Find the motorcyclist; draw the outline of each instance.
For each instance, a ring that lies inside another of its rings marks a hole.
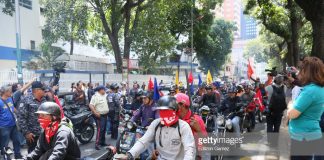
[[[205,88],[207,92],[206,91],[206,95],[205,93],[202,98],[199,102],[199,104],[203,105],[201,106],[205,105],[210,106],[212,104],[216,106],[220,104],[220,101],[218,101],[217,97],[215,93],[215,92],[212,91],[212,87],[211,85],[207,85]]]
[[[118,92],[119,87],[117,83],[114,83],[110,85],[111,93],[110,92],[107,96],[108,105],[109,109],[108,117],[110,118],[112,126],[111,124],[111,138],[113,139],[117,139],[118,135],[119,116],[120,110],[120,98]]]
[[[182,93],[184,93],[185,95],[186,91],[186,90],[184,86],[180,86],[179,88],[179,92]]]
[[[80,150],[78,145],[77,140],[72,130],[66,125],[61,120],[61,111],[59,107],[56,103],[52,102],[46,102],[39,106],[37,113],[38,115],[38,120],[40,125],[43,130],[38,141],[36,148],[29,154],[23,159],[28,160],[32,160],[36,159],[45,160],[70,160],[79,159],[81,156]]]
[[[142,97],[144,93],[142,89],[139,89],[137,93],[135,93],[135,98],[132,103],[131,106],[132,106],[132,110],[136,110],[140,108],[143,103],[142,98]]]
[[[198,136],[199,137],[207,136],[207,133],[204,121],[203,120],[200,116],[193,113],[190,109],[190,103],[189,96],[185,94],[181,93],[179,93],[175,95],[177,102],[178,106],[178,110],[177,114],[179,117],[181,119],[187,122],[190,126],[192,131],[195,138],[195,140],[198,140]],[[198,156],[203,159],[209,159],[210,155],[208,156],[202,153],[196,153],[200,155]],[[203,146],[198,146],[198,142],[196,141],[196,145],[197,147],[201,147]]]
[[[154,119],[159,118],[158,114],[154,109],[156,106],[153,100],[153,93],[151,92],[144,92],[144,94],[140,97],[143,98],[143,103],[140,107],[139,109],[134,115],[131,120],[133,122],[137,122],[140,118],[141,125],[142,127],[146,127],[150,125],[150,124]]]
[[[240,106],[237,104],[241,102],[240,97],[237,96],[237,89],[234,85],[233,87],[229,88],[228,93],[228,97],[226,97],[224,101],[221,103],[220,112],[221,112],[226,116],[231,113],[236,112],[240,110]],[[234,116],[228,117],[230,118],[233,125],[234,132],[235,132],[237,137],[241,136],[240,135],[240,117],[236,114],[232,115]]]
[[[135,158],[139,156],[142,152],[146,150],[152,141],[154,142],[154,146],[155,150],[152,158],[155,158],[159,160],[165,159],[182,160],[194,160],[196,150],[195,146],[194,137],[190,128],[189,124],[179,118],[176,113],[177,111],[177,103],[175,97],[165,96],[160,98],[158,102],[158,107],[156,108],[159,112],[161,118],[153,121],[146,132],[143,137],[139,139],[131,149],[127,153],[127,159],[133,160]]]
[[[167,95],[171,96],[175,96],[176,95],[176,91],[175,87],[171,87],[169,90],[169,94]]]
[[[255,96],[256,93],[253,91],[252,90],[252,86],[250,85],[245,85],[244,87],[244,91],[245,91],[244,93],[241,97],[241,101],[246,104],[250,104],[253,100]],[[250,106],[248,106],[249,111],[249,115],[251,119],[252,122],[252,126],[250,127],[254,128],[255,126],[255,108]]]

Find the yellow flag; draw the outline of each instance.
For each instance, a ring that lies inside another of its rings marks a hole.
[[[207,82],[206,80],[207,84],[211,84],[213,81],[212,76],[210,72],[210,70],[208,70],[207,77]]]

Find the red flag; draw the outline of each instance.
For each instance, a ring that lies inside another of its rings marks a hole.
[[[193,83],[193,76],[191,71],[188,77],[188,83]]]
[[[152,80],[150,79],[152,78],[150,78],[148,86],[148,91],[152,91],[154,89],[154,85]]]
[[[248,78],[250,79],[254,72],[252,66],[251,65],[250,58],[248,61]]]
[[[259,108],[259,109],[262,113],[265,109],[265,105],[264,107],[263,102],[262,95],[260,89],[257,89],[256,93],[254,98],[256,99],[256,104],[258,104]]]

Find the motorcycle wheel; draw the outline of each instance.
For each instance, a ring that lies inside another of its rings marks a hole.
[[[123,133],[121,133],[119,137],[117,139],[116,144],[116,148],[117,154],[120,154],[121,153],[120,149],[120,145],[121,137],[123,137]]]
[[[263,123],[263,119],[264,120],[262,112],[258,111],[257,110],[257,114],[259,123]]]
[[[89,143],[92,139],[94,135],[94,133],[95,131],[93,126],[89,124],[85,124],[85,125],[81,131],[80,135],[77,136],[77,137],[80,142],[80,143],[85,144]]]

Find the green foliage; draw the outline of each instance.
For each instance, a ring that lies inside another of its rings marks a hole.
[[[197,53],[197,57],[201,65],[201,69],[206,73],[209,69],[213,75],[214,74],[217,73],[220,69],[221,66],[225,63],[226,57],[231,51],[231,47],[233,42],[233,33],[236,29],[234,24],[225,21],[220,19],[216,19],[211,27],[211,28],[208,34],[204,39],[204,37],[200,37],[198,41],[195,41],[195,45]]]
[[[2,12],[5,14],[12,16],[15,9],[14,3],[12,3],[12,0],[0,0],[0,6],[2,3],[4,7],[2,8]]]
[[[259,37],[248,42],[247,46],[244,48],[244,52],[243,52],[245,60],[246,59],[248,59],[250,57],[254,57],[257,63],[263,62],[267,62],[270,58],[268,54],[268,51],[267,44],[260,39]]]
[[[138,26],[136,30],[136,34],[134,36],[134,42],[132,47],[137,54],[138,54],[139,58],[140,65],[145,73],[154,74],[158,73],[157,67],[165,64],[166,63],[171,52],[176,43],[174,38],[171,34],[168,27],[168,22],[167,18],[168,14],[168,8],[165,7],[165,4],[160,1],[155,1],[150,8],[142,12]]]
[[[49,44],[53,44],[60,40],[67,41],[71,42],[78,41],[85,43],[87,42],[87,32],[86,27],[87,29],[88,12],[88,8],[83,1],[73,0],[42,0],[41,3],[44,7],[44,17],[46,18],[46,22],[44,27],[43,34],[44,41]],[[69,53],[72,54],[74,53]]]

